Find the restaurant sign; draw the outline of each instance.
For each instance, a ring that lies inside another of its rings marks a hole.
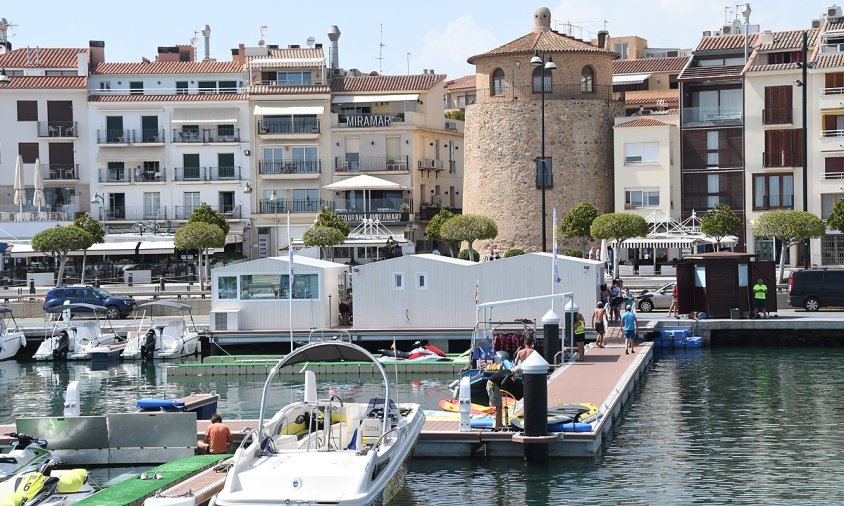
[[[346,121],[347,127],[373,127],[390,126],[392,117],[389,115],[381,115],[364,114],[360,115],[351,115],[347,116]]]

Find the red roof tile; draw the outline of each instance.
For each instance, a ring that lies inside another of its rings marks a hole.
[[[425,91],[430,89],[440,82],[444,80],[446,76],[441,74],[422,74],[418,75],[407,75],[389,76],[385,75],[371,76],[350,76],[334,78],[331,82],[331,92],[337,93],[354,92],[420,91]]]
[[[781,64],[751,65],[747,70],[747,72],[777,71],[786,70],[796,69],[798,68],[796,63],[783,63]]]
[[[328,85],[289,86],[252,85],[248,87],[248,94],[267,94],[271,95],[282,94],[329,94],[331,90]]]
[[[641,90],[639,91],[629,91],[625,92],[625,105],[638,105],[655,104],[656,102],[661,100],[669,104],[679,104],[679,90]]]
[[[488,52],[470,57],[467,61],[471,64],[475,64],[478,58],[500,55],[532,53],[537,50],[543,53],[559,53],[582,52],[601,54],[616,59],[618,54],[607,49],[603,49],[584,41],[553,31],[542,31],[529,33]]]
[[[745,44],[745,37],[742,33],[741,35],[724,35],[703,37],[694,52],[715,51],[723,51],[728,50],[743,49]],[[747,42],[750,48],[755,46],[758,34],[749,34]]]
[[[843,31],[844,31],[844,21],[828,22],[828,19],[827,22],[825,29],[826,32]]]
[[[815,68],[817,69],[832,68],[837,68],[844,67],[844,53],[831,53],[829,54],[821,54],[817,56]]]
[[[699,67],[687,67],[680,75],[677,79],[724,79],[741,77],[745,65],[737,65],[733,66]]]
[[[284,48],[270,49],[268,58],[279,59],[312,59],[325,58],[324,53],[322,48],[313,48],[308,47],[304,48]]]
[[[124,74],[147,75],[153,74],[157,75],[166,74],[202,74],[225,73],[241,73],[245,70],[242,64],[234,62],[219,62],[209,61],[207,62],[168,62],[114,63],[104,62],[96,64],[92,70],[92,74]]]
[[[459,78],[447,81],[444,85],[444,91],[448,92],[451,91],[476,89],[476,77],[475,73],[470,75],[464,76]]]
[[[165,102],[184,101],[188,102],[209,101],[245,101],[249,97],[245,94],[198,94],[194,95],[188,94],[182,94],[178,95],[91,95],[87,98],[89,102]]]
[[[0,67],[11,69],[22,68],[77,68],[77,53],[88,53],[88,48],[20,48],[0,55]]]
[[[631,60],[615,60],[612,64],[613,74],[626,74],[643,73],[681,71],[688,61],[690,57],[670,57],[668,58],[650,58]]]
[[[808,43],[809,47],[813,47],[817,42],[820,30],[814,29],[809,30],[792,30],[788,31],[772,32],[773,43],[764,44],[765,34],[761,34],[757,40],[759,44],[756,50],[763,51],[771,51],[791,49],[802,49],[802,32],[808,31]]]
[[[629,127],[645,127],[662,126],[666,126],[671,125],[671,123],[654,118],[650,117],[642,117],[637,119],[626,122],[615,126],[616,128]]]
[[[87,89],[87,76],[9,76],[9,83],[0,83],[0,90],[9,89]]]

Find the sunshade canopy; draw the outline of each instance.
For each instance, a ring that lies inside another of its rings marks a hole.
[[[368,175],[362,174],[324,186],[324,189],[333,191],[344,190],[362,190],[366,189],[377,190],[395,190],[402,189],[402,185],[398,183]]]

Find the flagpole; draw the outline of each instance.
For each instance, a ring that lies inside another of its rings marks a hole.
[[[553,259],[551,267],[551,306],[551,310],[554,311],[554,297],[557,271],[557,260],[558,252],[556,234],[556,208],[553,208],[552,219],[552,243]]]
[[[289,252],[288,259],[289,264],[288,267],[288,287],[289,309],[289,321],[290,343],[290,351],[292,354],[294,345],[293,338],[293,323],[292,319],[293,315],[292,306],[293,284],[294,268],[294,257],[290,229],[290,211],[288,207],[287,214],[287,230],[288,248]]]

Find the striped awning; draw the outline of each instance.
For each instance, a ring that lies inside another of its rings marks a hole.
[[[661,235],[627,239],[622,243],[622,247],[627,248],[689,248],[697,245],[708,244],[716,244],[716,239],[708,236],[697,236]],[[734,236],[726,236],[721,238],[720,245],[723,247],[731,247],[737,244],[738,238]]]
[[[613,75],[612,79],[612,83],[614,86],[619,85],[637,84],[641,84],[651,77],[652,73],[643,73],[641,74],[629,74]]]

